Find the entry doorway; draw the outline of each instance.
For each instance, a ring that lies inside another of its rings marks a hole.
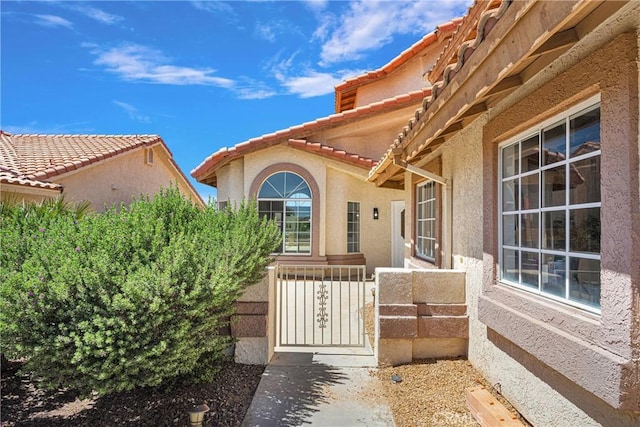
[[[405,201],[391,201],[391,267],[398,268],[404,267],[405,229]]]

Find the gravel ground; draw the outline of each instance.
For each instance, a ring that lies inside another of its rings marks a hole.
[[[469,387],[483,385],[499,401],[521,420],[526,426],[530,425],[518,413],[466,359],[454,359],[444,360],[426,359],[424,360],[415,360],[410,364],[393,367],[380,368],[371,372],[382,382],[385,397],[389,404],[397,427],[474,427],[479,425],[473,417],[466,404],[465,390]],[[369,336],[373,337],[373,304],[367,304],[366,308],[365,327]],[[396,382],[391,378],[397,374],[402,381]]]

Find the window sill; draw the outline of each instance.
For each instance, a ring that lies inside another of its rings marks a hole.
[[[496,346],[514,357],[529,370],[534,373],[544,371],[549,375],[549,371],[541,368],[540,362],[561,374],[577,385],[603,400],[616,409],[637,410],[637,397],[629,394],[627,388],[635,374],[633,362],[596,343],[594,338],[602,334],[599,316],[584,312],[538,297],[527,292],[499,284],[484,292],[479,298],[478,307],[478,319],[489,328],[488,337]],[[526,358],[526,354],[534,356]],[[514,343],[519,349],[513,348]]]

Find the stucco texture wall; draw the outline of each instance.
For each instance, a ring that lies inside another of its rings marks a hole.
[[[399,68],[388,75],[385,78],[359,88],[357,93],[356,106],[362,106],[401,94],[431,86],[430,82],[423,76],[432,67],[442,50],[445,44],[448,39],[436,41]]]
[[[294,165],[301,168],[313,177],[319,194],[314,194],[314,203],[318,203],[317,217],[312,220],[318,227],[316,239],[318,253],[317,257],[338,256],[347,254],[346,235],[347,201],[360,202],[361,214],[361,250],[366,260],[368,273],[372,273],[375,267],[385,267],[390,265],[390,242],[388,238],[391,226],[390,210],[391,200],[402,200],[402,191],[377,188],[366,183],[367,170],[346,164],[286,146],[280,145],[248,154],[244,158],[242,167],[228,167],[228,175],[223,178],[227,182],[243,182],[242,195],[236,186],[224,186],[233,189],[234,193],[227,195],[234,201],[250,195],[261,183],[261,174],[277,165]],[[379,220],[373,220],[373,207],[379,208]],[[300,257],[300,262],[304,262],[304,257]]]
[[[582,372],[580,355],[566,352],[569,348],[549,334],[539,342],[540,350],[561,369],[567,369],[591,387],[603,377],[601,395],[611,392],[632,393],[636,389],[632,365],[637,363],[638,270],[638,195],[637,188],[638,146],[638,75],[635,63],[638,55],[636,34],[627,34],[578,62],[564,64],[566,71],[554,69],[535,89],[524,88],[472,124],[445,144],[442,150],[443,175],[453,181],[453,267],[467,271],[467,298],[469,318],[469,359],[529,421],[536,425],[553,426],[640,425],[640,414],[616,409],[611,405],[616,396],[608,403],[479,321],[478,304],[484,289],[495,282],[496,245],[497,232],[495,167],[497,156],[495,136],[512,134],[564,109],[598,91],[602,92],[603,140],[617,141],[618,148],[603,149],[603,286],[608,279],[612,286],[608,297],[604,296],[602,318],[582,314],[577,310],[546,303],[540,297],[521,295],[522,301],[517,310],[528,311],[540,326],[555,325],[570,340],[592,348],[593,354],[606,354],[596,347],[608,348],[609,365],[587,364]],[[620,384],[620,370],[630,362],[630,383]],[[512,323],[504,326],[516,332],[520,326]],[[635,273],[628,263],[635,258]],[[628,363],[615,354],[627,356]],[[607,259],[612,268],[607,271]],[[537,338],[522,336],[523,340]],[[608,167],[604,164],[611,155]]]
[[[360,225],[361,251],[364,255],[366,260],[368,273],[371,274],[376,267],[387,267],[391,265],[391,254],[390,239],[386,237],[391,233],[391,200],[401,200],[402,192],[379,188],[366,184],[362,180],[346,174],[336,169],[327,168],[327,189],[331,189],[327,194],[327,220],[326,224],[327,246],[327,254],[332,255],[345,253],[347,246],[347,202],[360,202]],[[373,220],[373,208],[378,208],[379,219]]]
[[[183,181],[178,179],[165,154],[157,146],[154,150],[154,161],[152,165],[145,165],[144,148],[137,149],[108,159],[96,164],[62,176],[54,181],[63,186],[66,200],[71,201],[80,201],[87,200],[91,202],[91,208],[99,212],[104,211],[105,207],[123,203],[129,204],[133,197],[137,197],[143,194],[155,194],[162,188],[167,188],[173,183],[177,183],[179,188],[182,193],[191,197],[192,191]]]

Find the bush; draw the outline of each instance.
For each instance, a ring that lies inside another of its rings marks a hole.
[[[68,387],[84,393],[96,392],[102,394],[164,384],[183,378],[202,381],[211,380],[219,360],[230,343],[230,338],[219,333],[227,323],[235,302],[245,287],[259,280],[272,260],[269,255],[278,246],[280,235],[276,225],[260,218],[254,203],[244,203],[236,209],[217,210],[212,206],[199,209],[172,187],[151,198],[141,198],[128,206],[79,219],[69,213],[48,213],[38,221],[26,220],[24,211],[2,216],[1,233],[3,244],[19,247],[3,255],[0,276],[2,281],[0,323],[3,351],[11,357],[27,357],[26,367],[51,388]]]

